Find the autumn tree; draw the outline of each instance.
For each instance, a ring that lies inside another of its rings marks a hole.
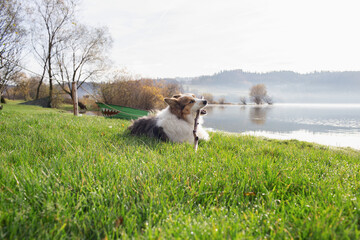
[[[14,94],[18,97],[16,98],[20,98],[26,101],[27,101],[31,99],[30,96],[31,83],[25,73],[21,72],[20,71],[17,75],[15,80],[14,81],[15,85],[14,90]]]
[[[172,97],[172,96],[181,92],[183,92],[182,86],[176,81],[174,81],[160,80],[153,83],[157,86],[157,87],[161,89],[161,95],[164,97]]]
[[[60,87],[72,98],[72,82],[77,82],[77,88],[80,88],[83,83],[91,79],[95,79],[101,73],[106,69],[107,58],[106,54],[111,46],[112,40],[106,28],[94,28],[79,24],[73,24],[73,25],[66,34],[66,39],[59,43],[56,47],[55,56],[56,60],[54,69],[55,69],[57,73],[56,80]]]
[[[50,99],[49,106],[50,108],[53,94],[53,86],[54,72],[53,68],[55,52],[59,50],[57,47],[61,42],[65,40],[66,34],[66,29],[73,23],[75,7],[77,3],[76,0],[36,0],[31,12],[33,20],[32,38],[34,53],[42,67],[42,72],[40,81],[38,87],[36,98],[38,98],[40,89],[46,75],[49,81],[49,97]]]
[[[16,0],[0,0],[0,97],[1,99],[1,94],[5,89],[8,83],[14,80],[17,74],[20,70],[19,65],[21,56],[22,48],[22,40],[25,35],[24,31],[21,27],[22,18],[21,15],[21,4]]]
[[[249,96],[250,96],[251,101],[258,105],[263,103],[264,99],[267,95],[267,90],[265,85],[263,84],[256,84],[258,85],[254,85],[250,90]]]
[[[116,99],[118,95],[116,92],[117,92],[118,82],[125,82],[134,80],[132,75],[127,72],[126,70],[122,69],[121,70],[117,69],[115,70],[109,71],[104,74],[104,77],[105,81],[100,83],[93,83],[93,92],[96,92],[98,96],[104,103],[111,104],[117,104],[117,99]]]
[[[122,72],[115,72],[109,76],[114,77],[106,82],[96,84],[99,91],[99,97],[107,104],[113,104],[147,110],[164,108],[166,105],[164,101],[164,97],[172,96],[177,93],[181,92],[181,86],[176,84],[175,82],[161,81],[150,79],[145,79],[135,80],[132,76]]]
[[[163,100],[164,98],[161,93],[161,89],[155,85],[153,81],[143,80],[132,80],[126,81],[116,80],[111,82],[107,82],[99,84],[100,89],[100,93],[103,98],[104,102],[108,104],[114,104],[129,107],[147,110],[163,107],[164,103]]]

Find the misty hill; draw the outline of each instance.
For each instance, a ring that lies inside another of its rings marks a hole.
[[[222,71],[210,76],[203,76],[192,78],[177,78],[177,80],[183,83],[184,90],[193,92],[199,94],[206,92],[212,93],[215,97],[225,96],[227,101],[232,102],[239,102],[239,96],[248,96],[249,90],[253,85],[261,83],[266,85],[270,96],[272,96],[275,102],[302,103],[360,103],[360,71],[334,72],[316,72],[304,74],[297,73],[290,71],[277,71],[265,73],[257,73],[245,72],[241,70],[232,70],[230,71]]]

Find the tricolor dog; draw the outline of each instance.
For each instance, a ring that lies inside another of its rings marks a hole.
[[[206,111],[201,109],[208,105],[206,100],[197,98],[192,94],[179,94],[172,97],[163,99],[168,105],[167,107],[153,116],[148,116],[137,119],[133,123],[129,128],[132,135],[145,135],[149,137],[153,137],[158,138],[164,141],[169,141],[182,143],[183,142],[193,143],[194,141],[193,131],[194,127],[194,120],[196,116],[196,111],[201,110],[201,112],[198,122],[197,133],[200,139],[209,140],[209,134],[202,128],[203,118],[200,116],[206,114]]]

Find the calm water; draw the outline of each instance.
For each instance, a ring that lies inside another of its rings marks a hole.
[[[280,139],[295,139],[328,145],[360,149],[360,104],[276,104],[272,106],[254,106],[224,105],[226,106],[213,105],[207,107],[208,114],[205,118],[205,127],[215,130],[248,134]]]

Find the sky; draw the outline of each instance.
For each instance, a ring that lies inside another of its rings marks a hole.
[[[126,68],[129,72],[146,77],[192,77],[202,75],[211,75],[222,70],[242,69],[253,72],[266,72],[276,70],[290,70],[302,73],[317,71],[335,71],[360,70],[360,33],[359,29],[360,17],[360,0],[216,0],[83,0],[80,6],[79,21],[94,26],[107,26],[113,39],[113,45],[110,56],[116,68]]]

